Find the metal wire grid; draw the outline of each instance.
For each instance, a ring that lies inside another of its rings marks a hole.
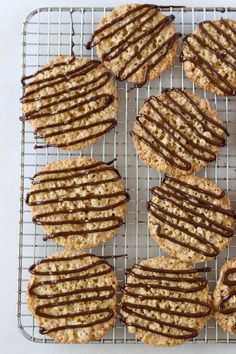
[[[194,86],[185,76],[183,69],[177,58],[176,66],[162,74],[160,78],[150,82],[140,89],[129,91],[131,84],[118,82],[117,86],[119,106],[117,127],[103,137],[99,143],[87,149],[80,153],[63,151],[56,148],[34,149],[35,140],[33,136],[33,131],[27,123],[21,123],[21,165],[19,243],[19,265],[17,314],[19,327],[23,335],[28,339],[35,342],[54,343],[52,339],[39,334],[37,324],[28,310],[26,302],[26,283],[28,279],[28,267],[33,263],[61,249],[50,240],[46,242],[42,241],[43,234],[41,228],[32,224],[30,209],[24,202],[26,194],[30,186],[30,179],[37,171],[50,162],[56,159],[70,159],[81,154],[100,160],[108,161],[117,156],[116,165],[123,177],[126,188],[131,196],[126,217],[126,224],[120,228],[117,237],[91,251],[99,255],[111,255],[127,253],[128,257],[121,259],[113,259],[113,263],[119,283],[124,283],[124,269],[145,258],[153,257],[164,254],[152,240],[149,235],[146,222],[147,217],[146,202],[149,198],[149,189],[160,182],[161,174],[143,165],[136,154],[129,135],[135,117],[145,99],[151,95],[158,95],[165,88],[179,87],[189,89],[210,100],[211,104],[217,109],[230,133],[226,146],[222,148],[215,162],[208,165],[200,174],[213,180],[222,187],[236,206],[236,181],[235,177],[236,161],[236,123],[235,119],[236,109],[236,98],[228,98],[218,97]],[[22,75],[28,75],[33,73],[55,56],[60,55],[71,55],[72,20],[75,33],[74,39],[75,43],[74,51],[77,56],[96,57],[95,50],[88,51],[84,46],[100,19],[112,10],[111,8],[73,8],[74,12],[72,18],[70,14],[71,8],[44,8],[33,11],[26,19],[23,26],[22,59]],[[176,17],[175,22],[177,28],[183,35],[193,31],[198,22],[208,19],[218,19],[222,17],[236,18],[236,8],[178,8],[166,7],[161,10],[167,14],[173,13]],[[191,342],[204,343],[236,343],[236,337],[223,332],[212,318],[207,324],[205,329]],[[213,261],[207,263],[213,269],[207,277],[212,291],[221,265],[230,257],[236,256],[236,239],[235,234],[230,246]],[[99,343],[138,343],[118,321],[116,325]]]

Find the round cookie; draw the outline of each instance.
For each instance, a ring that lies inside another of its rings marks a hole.
[[[221,20],[207,21],[199,23],[194,32],[186,36],[183,43],[180,61],[184,63],[184,69],[187,77],[193,81],[198,86],[213,93],[226,96],[236,95],[236,54],[235,50],[236,40],[236,21],[222,18]]]
[[[27,302],[29,308],[39,325],[39,330],[40,334],[46,334],[54,339],[57,343],[86,343],[93,340],[99,340],[112,328],[116,320],[117,294],[117,281],[112,267],[103,259],[91,254],[81,253],[74,251],[65,251],[63,252],[54,254],[40,261],[29,268],[31,274],[28,282],[27,291]]]
[[[213,298],[215,311],[215,316],[218,324],[227,332],[231,334],[236,334],[236,273],[236,257],[227,261],[221,268],[220,275],[213,293]]]
[[[176,33],[176,29],[172,22],[176,18],[172,15],[168,16],[164,16],[156,5],[146,4],[125,4],[116,8],[102,19],[87,45],[87,50],[97,45],[97,53],[99,57],[109,70],[113,72],[118,80],[122,81],[127,80],[134,83],[138,86],[144,85],[147,81],[156,78],[164,71],[174,65],[178,46],[178,40],[181,35],[180,33]]]
[[[200,272],[209,271],[209,268],[203,268],[195,269],[190,265],[174,258],[161,257],[144,260],[138,265],[135,265],[127,271],[128,276],[127,281],[122,290],[123,294],[121,305],[121,310],[122,322],[127,326],[130,333],[134,334],[136,338],[147,344],[154,346],[161,347],[173,346],[181,344],[197,336],[199,331],[202,330],[205,324],[210,317],[211,313],[211,299],[206,280],[198,274]]]
[[[215,110],[211,108],[209,102],[195,94],[179,89],[169,89],[163,91],[161,95],[157,97],[153,96],[146,100],[137,117],[131,133],[134,145],[139,156],[143,162],[159,171],[175,176],[188,175],[201,170],[208,163],[214,161],[219,150],[225,144],[225,140],[224,136],[227,132],[222,123]]]
[[[195,176],[183,176],[178,179],[171,177],[165,177],[161,185],[152,189],[152,200],[148,202],[147,206],[148,210],[148,226],[152,237],[159,245],[162,249],[172,256],[191,263],[204,262],[217,256],[231,241],[233,234],[235,213],[232,209],[231,202],[225,194],[219,187],[209,180]]]
[[[119,172],[110,165],[113,161],[109,163],[105,163],[93,160],[87,157],[79,157],[73,160],[60,160],[52,162],[34,176],[31,188],[26,198],[26,203],[31,206],[31,210],[33,215],[33,223],[41,225],[47,236],[43,239],[52,239],[57,243],[64,246],[69,249],[76,248],[88,248],[97,246],[99,243],[104,242],[110,239],[117,233],[117,229],[122,225],[126,210],[126,204],[129,200],[129,196],[124,189]]]
[[[116,126],[117,96],[115,85],[110,73],[107,70],[99,61],[83,58],[67,57],[59,56],[50,61],[45,67],[34,74],[23,78],[22,82],[24,86],[24,94],[21,100],[23,115],[21,119],[30,123],[34,129],[35,136],[41,138],[46,142],[46,146],[56,146],[65,150],[80,150],[93,144],[99,140],[104,134]]]

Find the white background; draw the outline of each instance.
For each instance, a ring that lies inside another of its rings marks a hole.
[[[226,354],[235,353],[235,345],[202,345],[194,345],[188,344],[180,347],[167,349],[156,349],[143,345],[49,345],[32,343],[26,340],[17,329],[16,320],[16,313],[17,261],[18,213],[19,205],[18,201],[19,169],[20,126],[18,118],[20,113],[19,107],[20,85],[20,58],[21,26],[27,14],[37,7],[58,6],[115,6],[127,2],[134,2],[130,0],[123,1],[115,0],[16,0],[1,0],[0,15],[0,354],[8,354],[75,353],[108,353],[112,350],[114,354],[122,352],[140,354],[159,352],[167,354],[172,353],[199,353],[222,353]],[[236,0],[195,0],[181,1],[175,0],[169,1],[165,0],[155,1],[150,0],[146,2],[164,5],[215,6],[236,6]]]

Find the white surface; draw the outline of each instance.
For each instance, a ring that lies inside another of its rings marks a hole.
[[[116,6],[122,3],[135,1],[87,0],[1,0],[0,23],[0,117],[1,121],[0,154],[0,209],[1,213],[0,226],[1,249],[0,292],[0,354],[7,354],[68,353],[80,353],[87,354],[94,353],[108,353],[112,350],[115,354],[124,351],[128,353],[153,353],[157,351],[165,353],[199,353],[219,353],[230,354],[235,352],[235,345],[193,345],[189,344],[180,347],[167,349],[154,349],[144,345],[48,345],[35,344],[28,341],[19,333],[16,323],[16,291],[17,271],[18,211],[19,205],[18,201],[19,169],[19,139],[20,135],[18,118],[20,113],[19,107],[20,85],[20,59],[21,25],[27,14],[37,7],[56,6]],[[174,0],[170,1],[164,0],[156,1],[148,0],[149,3],[196,6],[236,6],[235,0],[197,0],[180,1]]]

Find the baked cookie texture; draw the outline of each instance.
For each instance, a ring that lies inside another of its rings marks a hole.
[[[119,172],[111,165],[113,161],[109,163],[105,163],[93,160],[87,157],[79,157],[73,160],[59,160],[51,163],[33,177],[32,185],[25,201],[30,205],[33,216],[33,222],[38,225],[41,225],[46,235],[44,239],[52,239],[58,244],[65,246],[67,249],[96,247],[100,242],[105,242],[110,239],[117,233],[117,229],[122,225],[126,210],[126,204],[129,199],[129,195],[124,189]]]
[[[126,284],[122,288],[123,295],[121,305],[121,310],[122,322],[127,326],[130,333],[134,334],[136,338],[145,343],[153,346],[162,347],[174,346],[179,345],[197,336],[199,331],[202,330],[205,324],[210,317],[211,313],[211,298],[206,280],[198,273],[202,271],[208,271],[208,269],[202,268],[197,270],[191,265],[176,259],[160,256],[160,257],[144,260],[139,264],[127,270],[128,275]]]
[[[213,293],[213,302],[215,310],[215,316],[218,324],[227,332],[231,334],[236,334],[236,300],[235,302],[236,296],[236,258],[233,258],[225,262],[220,271],[220,275]]]
[[[80,150],[97,142],[102,136],[116,125],[117,99],[117,94],[114,82],[110,74],[107,70],[99,61],[82,58],[59,56],[50,61],[43,69],[39,70],[36,74],[23,78],[24,90],[24,94],[22,98],[22,109],[23,115],[21,119],[26,121],[31,124],[34,129],[35,136],[41,138],[46,142],[46,146],[56,146],[65,150]]]
[[[236,95],[236,54],[235,50],[236,42],[236,20],[221,18],[223,19],[212,21],[205,21],[197,25],[195,31],[191,34],[185,37],[182,47],[182,51],[180,59],[184,64],[184,69],[187,77],[192,80],[197,86],[216,94],[226,96]]]
[[[172,256],[191,263],[204,262],[210,259],[214,259],[230,242],[233,236],[235,213],[232,209],[230,200],[220,188],[210,180],[194,176],[183,176],[178,179],[166,176],[160,186],[152,188],[152,199],[147,203],[148,213],[148,226],[152,237],[162,249]]]
[[[156,5],[144,4],[125,4],[116,8],[102,19],[87,45],[87,50],[97,45],[97,54],[107,68],[113,72],[118,80],[132,82],[140,86],[144,85],[147,80],[151,80],[157,77],[164,71],[174,65],[178,46],[178,40],[181,35],[176,33],[176,29],[173,23],[174,19],[174,15],[164,16]]]
[[[221,119],[217,116],[217,112],[212,108],[207,100],[201,98],[197,95],[180,89],[169,89],[163,91],[161,95],[157,97],[153,96],[146,100],[137,117],[130,135],[131,134],[135,148],[141,160],[146,164],[161,172],[178,177],[182,175],[188,175],[201,170],[206,164],[215,160],[217,154],[221,147],[225,145],[225,139],[224,137],[227,132],[222,123]]]
[[[30,267],[30,276],[27,289],[27,302],[29,308],[39,325],[39,333],[46,334],[59,343],[86,343],[93,340],[99,340],[112,328],[116,320],[117,292],[117,281],[112,267],[103,259],[91,254],[81,253],[77,251],[65,251],[60,253],[56,253],[42,260]]]

